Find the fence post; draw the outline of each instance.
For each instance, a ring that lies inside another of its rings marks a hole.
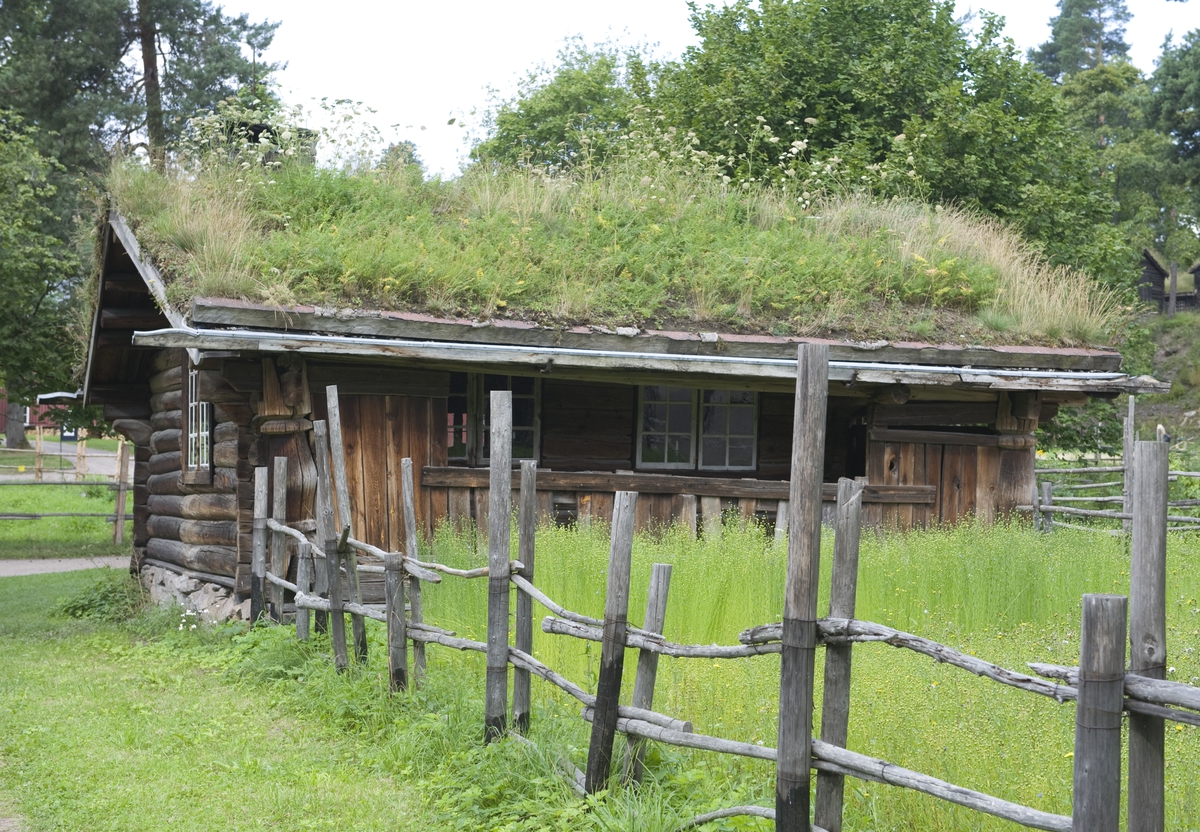
[[[258,466],[255,470],[255,482],[252,535],[251,623],[257,623],[263,614],[265,599],[265,564],[267,545],[268,486],[268,468]]]
[[[403,691],[407,689],[407,633],[405,605],[404,578],[401,555],[394,553],[388,553],[384,555],[387,635],[389,675],[389,687],[392,692]]]
[[[415,512],[415,491],[413,475],[413,464],[411,458],[405,458],[401,460],[402,482],[402,503],[405,526],[405,554],[416,559],[419,551]],[[416,624],[423,624],[422,599],[420,581],[416,576],[408,575],[408,592],[411,621]],[[413,641],[413,674],[415,684],[424,677],[426,666],[425,643]]]
[[[798,351],[788,522],[788,552],[783,616],[776,797],[776,829],[782,832],[810,832],[811,749],[822,500],[822,482],[826,421],[829,350],[825,344],[800,344]]]
[[[780,500],[777,506],[776,519],[776,523],[774,531],[774,541],[776,545],[786,545],[788,534],[788,519],[789,505],[787,500]]]
[[[326,386],[329,437],[333,462],[333,472],[336,483],[337,508],[342,530],[351,527],[351,512],[340,416],[340,406],[337,385]],[[345,561],[351,600],[358,604],[362,603],[357,566],[357,556],[352,546],[341,553]],[[356,660],[364,664],[367,659],[367,646],[364,621],[362,615],[352,614],[351,618]]]
[[[127,491],[127,482],[126,475],[128,467],[129,453],[129,444],[124,442],[122,437],[118,450],[116,478],[116,489],[115,520],[113,534],[113,544],[123,544],[126,513]]]
[[[306,541],[299,544],[297,554],[297,586],[300,591],[306,593],[311,592],[312,574],[312,563],[311,544]],[[299,606],[299,597],[296,597],[295,616],[296,636],[299,641],[309,641],[311,617],[309,608]]]
[[[317,473],[315,508],[317,524],[317,537],[327,558],[337,557],[327,543],[336,537],[337,531],[331,488],[328,424],[325,420],[318,420],[313,422],[314,457]],[[323,564],[319,566],[314,564],[315,570],[314,590],[319,597],[329,599],[327,567]],[[315,628],[318,633],[328,632],[329,613],[319,610],[316,615]]]
[[[43,470],[44,464],[43,455],[44,451],[43,444],[43,428],[39,425],[35,427],[35,481],[40,483],[43,479]]]
[[[1053,512],[1045,509],[1053,506],[1053,482],[1047,481],[1041,482],[1042,532],[1048,534],[1052,532],[1054,524],[1053,517]]]
[[[838,483],[834,560],[832,570],[830,609],[830,618],[853,618],[855,613],[861,524],[862,484],[842,477]],[[827,645],[821,727],[822,742],[844,748],[847,743],[850,696],[852,644]],[[844,775],[820,771],[817,775],[816,800],[814,822],[829,832],[842,832]]]
[[[349,535],[349,525],[343,528],[342,535],[326,541],[326,567],[330,598],[330,630],[334,653],[335,667],[338,673],[345,672],[349,663],[345,632],[344,602],[341,578],[341,572],[344,550],[349,545],[345,542]]]
[[[1122,509],[1123,513],[1133,513],[1133,502],[1132,497],[1136,473],[1136,466],[1135,395],[1129,395],[1127,414],[1124,420],[1123,431],[1123,447],[1122,462],[1123,468]],[[1128,533],[1132,528],[1130,520],[1122,520],[1122,529]]]
[[[523,565],[522,576],[531,582],[535,579],[535,539],[537,520],[536,463],[532,460],[522,460],[521,467],[518,519],[518,559]],[[531,715],[531,680],[529,670],[513,668],[513,723],[518,731],[525,734],[529,730]],[[518,591],[516,601],[515,645],[518,650],[532,655],[533,625],[533,601],[526,593]]]
[[[507,708],[510,565],[512,400],[510,391],[492,391],[490,397],[491,428],[488,531],[489,549],[489,583],[487,637],[487,667],[485,709],[485,742],[504,734]]]
[[[604,789],[610,775],[622,679],[627,630],[628,597],[637,493],[621,491],[615,494],[614,509],[606,591],[603,637],[594,711],[585,778],[585,792],[594,794]]]
[[[286,457],[274,457],[272,493],[272,519],[281,524],[286,524],[287,494],[287,481],[288,461]],[[286,551],[287,541],[283,533],[272,530],[270,540],[270,568],[273,575],[286,578],[287,564]],[[284,589],[273,582],[270,588],[270,617],[278,623],[283,620]]]
[[[1121,761],[1121,726],[1125,665],[1127,599],[1123,596],[1089,594],[1083,596],[1078,693],[1075,736],[1073,792],[1073,829],[1077,832],[1115,832],[1119,829]]]
[[[655,563],[652,567],[643,629],[658,634],[663,633],[672,568],[670,564]],[[652,709],[658,662],[658,653],[640,649],[631,704],[636,708]],[[627,754],[624,778],[627,782],[640,782],[643,776],[644,740],[629,735],[627,739]]]
[[[1148,678],[1165,679],[1166,656],[1166,539],[1168,493],[1169,447],[1164,441],[1136,442],[1135,463],[1136,469],[1132,497],[1132,524],[1130,590],[1129,604],[1130,672]],[[1162,832],[1165,823],[1164,792],[1164,722],[1161,718],[1130,713],[1129,730],[1128,798],[1128,832]]]

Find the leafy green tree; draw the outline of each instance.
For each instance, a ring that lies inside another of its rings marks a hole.
[[[1187,33],[1178,45],[1168,40],[1152,78],[1153,94],[1149,106],[1149,114],[1159,128],[1169,136],[1172,142],[1175,158],[1182,167],[1184,176],[1194,191],[1200,184],[1200,28]]]
[[[615,136],[628,125],[634,105],[649,96],[648,68],[635,51],[624,53],[609,44],[588,49],[579,39],[572,39],[560,51],[555,65],[539,67],[521,81],[516,96],[495,106],[484,122],[489,136],[472,150],[473,159],[490,162],[526,163],[537,165],[569,165],[583,149],[583,136],[587,135],[591,152],[602,152],[606,139]]]
[[[1047,76],[1056,80],[1080,71],[1127,59],[1129,46],[1125,41],[1125,25],[1132,17],[1123,0],[1058,0],[1059,14],[1051,19],[1051,39],[1037,48],[1029,50],[1029,59]]]
[[[55,218],[47,206],[54,194],[54,185],[49,181],[57,163],[39,154],[31,131],[16,114],[0,110],[0,376],[9,400],[28,404],[36,393],[65,388],[69,383],[74,356],[63,338],[71,317],[71,286],[79,266],[71,250],[54,234]]]

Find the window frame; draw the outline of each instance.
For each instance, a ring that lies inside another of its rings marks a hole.
[[[542,378],[535,376],[522,376],[518,374],[467,372],[467,408],[466,433],[467,453],[465,458],[459,457],[447,460],[450,464],[471,467],[487,466],[491,458],[484,456],[485,410],[489,399],[484,389],[485,375],[500,376],[508,379],[508,389],[512,390],[512,378],[529,378],[533,383],[534,422],[532,427],[534,455],[530,457],[511,456],[514,467],[519,467],[520,462],[528,459],[539,463],[541,459],[542,419]]]
[[[213,456],[213,424],[214,416],[212,403],[199,400],[199,369],[186,357],[182,364],[181,393],[180,482],[187,485],[211,485],[214,465]],[[193,463],[193,450],[199,458]],[[199,459],[205,459],[207,463],[201,463]]]
[[[702,409],[705,405],[703,401],[703,393],[727,388],[699,388],[700,399],[696,415],[697,421],[696,442],[697,446],[696,461],[696,471],[729,471],[736,472],[757,471],[758,434],[759,420],[760,397],[757,391],[734,390],[728,389],[729,393],[746,392],[752,394],[753,400],[749,407],[752,411],[751,454],[751,464],[747,466],[733,466],[729,465],[713,466],[703,464],[703,445],[704,433]],[[727,443],[730,436],[727,429],[724,435]],[[725,454],[728,459],[728,446]]]
[[[698,458],[697,433],[698,403],[699,389],[672,385],[639,384],[637,400],[636,464],[639,469],[650,470],[695,470]],[[688,463],[654,462],[644,462],[642,456],[643,449],[645,404],[644,396],[646,387],[662,386],[668,389],[689,389],[691,393],[692,421],[690,436],[690,458]]]

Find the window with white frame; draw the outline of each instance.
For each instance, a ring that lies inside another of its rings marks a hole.
[[[755,470],[757,462],[757,394],[748,391],[708,390],[647,384],[639,389],[637,467],[648,469]]]
[[[212,404],[201,400],[199,371],[188,360],[185,365],[186,371],[181,412],[182,420],[182,463],[181,479],[188,484],[207,484],[211,482],[212,472]]]
[[[512,393],[512,460],[537,459],[540,440],[540,378],[494,374],[452,373],[447,401],[447,456],[450,461],[474,465],[486,463],[490,458],[490,395],[492,391],[507,390]]]

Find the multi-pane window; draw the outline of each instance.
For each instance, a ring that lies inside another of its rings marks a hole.
[[[183,429],[182,480],[189,484],[203,484],[211,482],[212,462],[212,404],[201,400],[199,371],[188,362],[184,388],[185,398],[182,409]]]
[[[756,467],[756,393],[746,391],[706,390],[658,385],[640,387],[638,438],[638,467],[655,469],[752,470]]]
[[[694,441],[696,390],[689,388],[653,385],[642,387],[640,403],[638,461],[643,468],[694,468],[695,445]]]
[[[704,469],[751,469],[755,468],[756,427],[755,394],[747,391],[705,390],[701,393],[700,433],[700,453],[699,468]]]
[[[451,373],[449,393],[447,400],[447,459],[470,465],[483,464],[489,460],[490,428],[490,392],[507,390],[512,393],[512,456],[514,460],[537,459],[540,434],[540,380],[536,378],[493,374]]]

